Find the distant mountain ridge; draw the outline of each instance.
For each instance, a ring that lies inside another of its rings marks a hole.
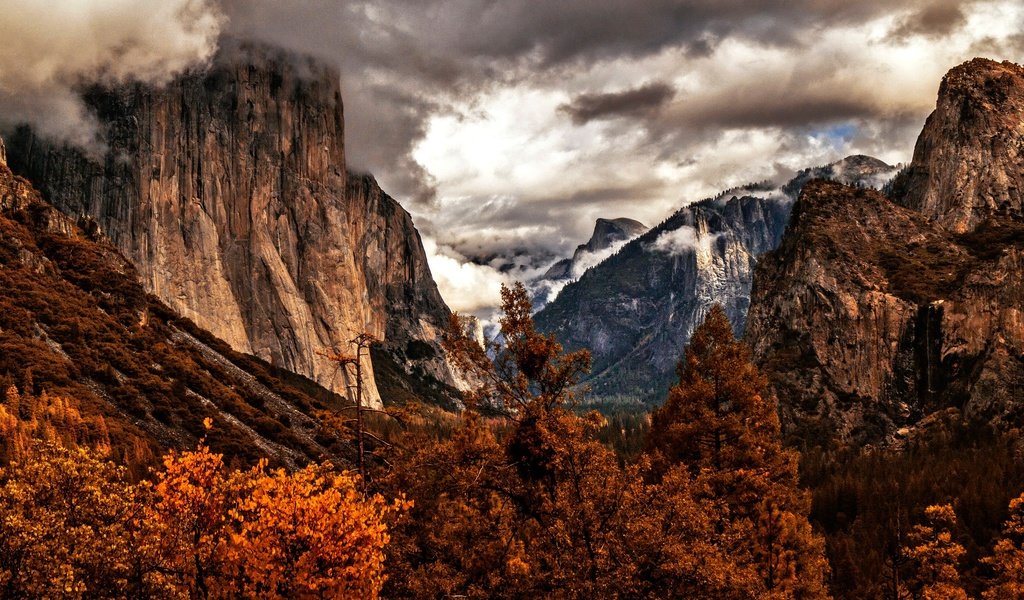
[[[766,184],[751,184],[684,207],[567,286],[536,317],[538,328],[554,334],[567,349],[590,348],[595,365],[588,381],[592,402],[660,402],[674,378],[674,369],[693,330],[714,303],[722,303],[737,332],[742,332],[745,323],[754,266],[759,256],[779,245],[796,192],[813,177],[835,177],[856,185],[880,185],[896,169],[874,158],[856,155],[826,166],[803,170],[781,188]]]

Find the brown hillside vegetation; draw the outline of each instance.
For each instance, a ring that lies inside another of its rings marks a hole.
[[[384,592],[394,597],[433,598],[452,596],[504,598],[826,598],[821,540],[809,530],[806,496],[796,488],[796,458],[780,449],[777,423],[747,430],[751,423],[740,415],[722,445],[727,458],[717,465],[692,459],[683,440],[665,439],[635,464],[623,466],[614,453],[596,439],[604,418],[594,413],[582,416],[573,411],[575,385],[590,363],[586,351],[563,354],[557,341],[534,330],[525,288],[503,289],[502,343],[490,348],[493,363],[456,322],[447,348],[485,384],[470,400],[508,415],[505,427],[489,427],[471,407],[450,439],[417,441],[396,449],[388,459],[395,467],[377,483],[385,497],[404,492],[413,503],[409,516],[396,527],[388,552],[390,576]],[[688,384],[713,379],[722,367],[742,367],[744,357],[727,324],[723,331],[720,319],[709,319],[696,336],[714,350],[705,364],[690,367]],[[738,412],[751,405],[773,408],[769,399],[747,397],[758,391],[743,388],[734,396]],[[686,392],[694,402],[714,403],[719,398],[705,384]],[[726,354],[738,360],[724,365],[715,362]],[[748,358],[738,377],[752,372]],[[772,449],[749,454],[753,444]]]
[[[252,463],[262,456],[284,464],[300,464],[329,452],[337,440],[320,430],[313,413],[339,405],[340,399],[305,379],[274,368],[260,360],[233,352],[223,343],[179,317],[144,292],[128,262],[104,242],[88,235],[89,222],[80,227],[44,202],[30,185],[0,166],[0,389],[15,386],[28,396],[74,397],[85,420],[103,419],[116,459],[125,448],[137,448],[140,441],[152,450],[191,447],[203,432],[202,421],[210,417],[218,424],[209,437],[211,447],[236,461]]]

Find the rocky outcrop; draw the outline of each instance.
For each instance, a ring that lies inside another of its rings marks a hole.
[[[950,230],[961,233],[972,229],[996,212],[1009,212],[1020,215],[1024,210],[1024,73],[1024,67],[1008,62],[999,63],[985,59],[974,59],[951,70],[942,81],[935,110],[928,118],[916,145],[912,164],[895,182],[892,196],[900,203],[935,219]]]
[[[450,314],[432,281],[418,236],[408,214],[370,178],[348,175],[345,164],[343,109],[337,73],[319,63],[266,48],[226,49],[207,72],[188,73],[160,90],[139,85],[87,91],[86,98],[106,129],[109,150],[99,161],[69,148],[55,148],[23,128],[11,141],[11,166],[39,185],[46,198],[67,214],[88,217],[137,267],[147,289],[183,315],[237,348],[342,392],[347,387],[345,375],[317,353],[329,347],[351,352],[348,341],[363,331],[384,340],[388,351],[444,382],[453,382],[438,345],[438,335]],[[379,403],[371,372],[367,387],[371,402]],[[407,352],[413,341],[424,344],[418,353]]]
[[[753,270],[760,255],[779,246],[796,192],[812,177],[837,177],[858,185],[881,184],[894,168],[870,157],[853,156],[833,164],[803,171],[781,188],[768,184],[745,186],[685,207],[664,222],[633,241],[562,290],[556,299],[535,316],[539,329],[553,333],[568,349],[589,348],[593,354],[593,372],[587,382],[591,387],[591,399],[599,402],[638,401],[660,403],[675,377],[675,367],[695,327],[700,324],[713,304],[722,304],[738,333],[742,331],[746,320]]]
[[[581,245],[576,249],[577,254],[582,252],[595,253],[612,247],[615,243],[627,240],[640,235],[647,231],[648,227],[638,221],[627,218],[606,219],[600,218],[595,221],[595,227],[591,237],[586,244]]]
[[[901,207],[879,193],[818,180],[803,189],[781,247],[763,258],[757,269],[746,337],[777,391],[784,426],[795,435],[810,437],[812,443],[830,440],[854,444],[890,442],[928,415],[949,407],[962,408],[966,416],[1019,425],[1024,414],[1017,400],[1024,391],[1024,234],[1024,222],[1009,216],[990,219],[969,234],[955,234],[917,211]]]
[[[782,246],[762,260],[757,270],[746,336],[777,390],[784,423],[791,433],[813,442],[894,443],[939,411],[958,408],[968,418],[1012,427],[1024,423],[1024,274],[1024,216],[1021,209],[1021,190],[1024,180],[1024,71],[1017,65],[975,59],[950,71],[941,84],[936,111],[929,118],[918,141],[913,161],[888,188],[893,200],[876,193],[820,182],[805,187]]]

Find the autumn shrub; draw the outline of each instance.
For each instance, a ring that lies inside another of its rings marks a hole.
[[[202,446],[195,451],[167,455],[154,487],[155,498],[147,518],[163,526],[162,557],[172,572],[181,574],[177,584],[194,597],[318,598],[323,597],[376,598],[384,581],[384,548],[389,538],[385,521],[394,513],[407,507],[402,499],[388,504],[381,496],[364,496],[357,488],[357,478],[346,472],[336,472],[330,464],[313,465],[292,473],[279,469],[268,471],[265,460],[247,471],[231,471],[224,466],[223,457]]]
[[[26,461],[13,463],[0,472],[0,596],[7,598],[120,598],[159,597],[170,590],[164,586],[153,549],[154,524],[143,518],[145,491],[128,482],[126,470],[100,459],[86,449],[68,450],[56,445],[38,443]]]
[[[995,545],[992,556],[985,558],[985,563],[994,569],[994,577],[989,588],[984,593],[985,600],[1000,600],[1004,598],[1024,598],[1024,493],[1011,501],[1009,505],[1009,516],[1004,525],[1002,537]]]

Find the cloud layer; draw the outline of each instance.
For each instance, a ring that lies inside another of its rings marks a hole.
[[[29,120],[49,132],[87,143],[93,132],[72,91],[83,80],[137,77],[154,82],[209,58],[219,32],[313,54],[340,66],[346,109],[347,153],[355,168],[372,171],[390,193],[404,202],[434,246],[436,276],[449,303],[472,310],[495,300],[498,283],[542,269],[586,239],[597,217],[631,217],[653,225],[682,205],[748,181],[779,180],[799,168],[829,162],[851,153],[868,153],[893,164],[907,159],[945,70],[976,55],[1024,61],[1024,7],[1014,0],[803,0],[557,0],[348,0],[101,0],[49,3],[38,0],[0,0],[6,18],[0,24],[0,120]]]
[[[1,0],[0,5],[0,91],[0,124],[30,123],[45,134],[89,148],[99,142],[93,123],[74,90],[83,83],[124,81],[131,79],[158,83],[191,66],[205,62],[214,53],[224,19],[218,6],[211,0],[103,0],[52,2],[37,0]]]

